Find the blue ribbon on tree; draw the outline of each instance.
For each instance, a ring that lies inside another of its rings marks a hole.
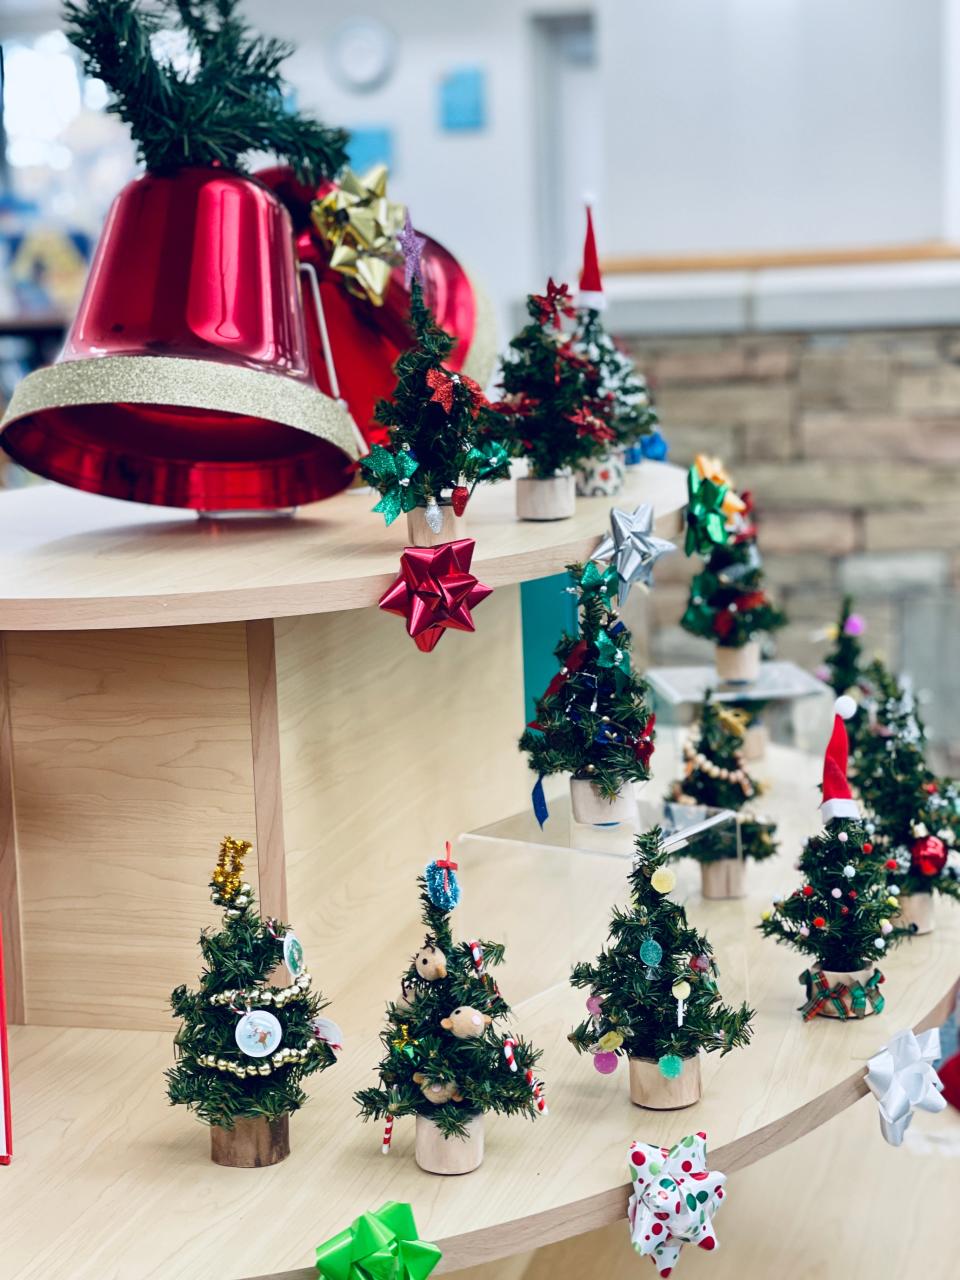
[[[549,816],[549,812],[543,788],[543,775],[541,774],[538,778],[532,790],[532,804],[534,813],[541,830]]]

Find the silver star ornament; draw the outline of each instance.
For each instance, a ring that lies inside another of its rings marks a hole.
[[[619,581],[619,599],[621,606],[625,604],[632,584],[652,586],[652,571],[659,557],[677,550],[674,544],[652,534],[654,514],[652,504],[640,504],[631,514],[615,507],[610,511],[611,533],[604,538],[593,554],[592,559],[598,561],[614,559]]]

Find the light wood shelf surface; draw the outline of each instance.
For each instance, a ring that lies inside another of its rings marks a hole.
[[[15,1162],[0,1173],[5,1278],[43,1280],[70,1259],[70,1280],[246,1280],[247,1276],[310,1280],[314,1247],[363,1211],[395,1198],[413,1203],[422,1237],[438,1241],[445,1253],[438,1274],[531,1249],[623,1218],[627,1196],[626,1151],[632,1138],[665,1144],[694,1129],[708,1132],[713,1166],[732,1173],[789,1144],[862,1096],[864,1061],[901,1027],[936,1024],[946,1014],[956,987],[960,911],[940,904],[937,932],[899,948],[885,961],[887,1011],[853,1025],[820,1018],[805,1026],[797,1013],[803,958],[762,938],[754,926],[771,893],[794,886],[798,842],[815,827],[817,760],[775,749],[768,770],[780,783],[766,806],[781,825],[784,849],[771,863],[750,869],[750,896],[742,902],[702,902],[696,865],[679,863],[677,890],[698,925],[708,930],[721,966],[721,990],[728,1001],[747,999],[758,1010],[754,1043],[747,1049],[704,1060],[705,1098],[685,1113],[645,1113],[628,1103],[625,1069],[603,1078],[565,1042],[566,1033],[582,1013],[583,997],[564,982],[571,961],[593,955],[603,941],[612,902],[626,898],[623,859],[562,853],[540,847],[461,840],[458,851],[465,897],[456,918],[458,935],[501,937],[509,947],[501,985],[514,1006],[518,1027],[542,1048],[550,1115],[532,1124],[519,1120],[488,1119],[486,1163],[469,1177],[444,1179],[421,1173],[413,1163],[413,1122],[398,1122],[391,1156],[381,1157],[379,1127],[358,1122],[350,1094],[372,1080],[383,1002],[420,938],[413,887],[381,934],[372,915],[359,934],[373,944],[349,990],[328,990],[348,1043],[337,1067],[310,1082],[310,1103],[291,1120],[292,1156],[276,1169],[253,1171],[221,1169],[209,1163],[205,1128],[165,1101],[161,1072],[172,1062],[172,1033],[12,1027]],[[662,788],[677,759],[664,740],[655,787]],[[407,951],[397,955],[397,932],[402,923]]]
[[[370,513],[375,497],[352,490],[303,509],[292,519],[199,520],[194,513],[133,505],[49,484],[3,494],[0,503],[0,630],[69,630],[165,626],[305,615],[373,606],[395,577],[406,534],[404,517],[385,529],[381,516]],[[576,516],[564,521],[536,523],[515,520],[513,481],[479,488],[468,507],[468,534],[478,542],[472,570],[492,588],[549,575],[571,561],[588,557],[608,528],[611,505],[631,509],[642,502],[654,503],[658,532],[668,537],[679,529],[679,513],[686,501],[685,472],[669,464],[648,462],[632,470],[618,499],[578,499]]]

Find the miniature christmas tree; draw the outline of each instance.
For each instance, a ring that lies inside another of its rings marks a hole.
[[[205,966],[196,992],[182,985],[172,991],[171,1006],[182,1024],[176,1038],[178,1063],[166,1073],[171,1104],[188,1106],[206,1124],[230,1131],[244,1120],[276,1121],[299,1109],[307,1099],[301,1085],[303,1078],[333,1065],[341,1036],[335,1024],[319,1016],[325,1005],[304,963],[303,949],[295,934],[283,923],[259,918],[251,886],[243,880],[243,863],[251,848],[250,842],[224,838],[211,882],[211,901],[223,910],[223,929],[201,934],[200,947]],[[289,986],[272,986],[270,975],[282,961],[290,976]]]
[[[382,497],[373,510],[382,513],[388,526],[401,513],[425,507],[427,524],[435,534],[443,527],[442,506],[450,506],[460,516],[478,482],[504,479],[510,474],[507,450],[493,436],[493,428],[501,424],[478,384],[466,375],[448,371],[444,365],[455,341],[437,325],[415,275],[411,282],[411,328],[416,342],[396,362],[397,385],[392,399],[379,401],[375,419],[389,429],[389,445],[375,445],[361,464],[365,480],[379,491]]]
[[[603,324],[602,313],[606,305],[597,251],[592,211],[588,204],[582,271],[580,277],[577,316],[574,344],[575,350],[585,356],[599,371],[598,398],[608,406],[605,417],[615,434],[615,444],[626,447],[636,444],[644,437],[652,435],[657,428],[658,420],[646,381],[628,355],[618,348]]]
[[[821,812],[825,830],[806,841],[799,863],[805,881],[786,898],[774,900],[772,909],[765,912],[760,927],[765,934],[815,958],[815,964],[801,975],[809,996],[801,1011],[807,1020],[819,1014],[844,1018],[882,1011],[884,1001],[878,986],[884,979],[874,963],[907,932],[890,921],[898,906],[896,895],[889,894],[886,881],[892,866],[884,851],[869,836],[847,782],[848,743],[844,722],[856,709],[853,700],[844,696],[836,700],[834,728],[824,759]]]
[[[581,632],[579,638],[564,633],[555,652],[561,668],[536,704],[536,716],[518,742],[539,778],[534,790],[534,809],[542,823],[547,814],[541,782],[544,776],[565,772],[611,802],[633,782],[647,780],[654,743],[654,717],[646,703],[647,685],[630,668],[630,634],[619,618],[614,601],[619,584],[615,566],[592,562],[566,566],[572,585],[567,589],[577,596]]]
[[[689,474],[690,499],[687,518],[687,555],[696,552],[706,557],[705,567],[692,579],[688,604],[680,623],[691,634],[712,640],[720,650],[742,649],[760,636],[784,626],[786,615],[772,604],[765,593],[762,561],[757,544],[757,529],[752,517],[753,504],[749,492],[739,497],[732,489],[730,480],[719,461],[699,455]]]
[[[828,634],[835,644],[825,661],[828,682],[837,696],[846,695],[853,696],[855,701],[859,688],[862,659],[862,648],[860,639],[866,628],[862,617],[852,611],[853,599],[848,595],[843,598],[839,620]]]
[[[241,15],[238,0],[81,0],[63,5],[67,35],[82,54],[86,73],[103,81],[114,96],[107,110],[128,124],[142,160],[151,171],[214,165],[238,172],[248,154],[264,150],[293,165],[302,180],[311,184],[335,175],[346,161],[346,132],[328,128],[306,114],[291,110],[280,67],[293,51],[292,45],[254,34]]]
[[[423,944],[403,974],[400,995],[387,1006],[387,1023],[381,1034],[384,1055],[378,1067],[380,1087],[360,1090],[355,1096],[364,1119],[387,1120],[383,1151],[389,1150],[394,1120],[407,1115],[418,1116],[418,1162],[421,1148],[422,1120],[431,1122],[445,1139],[468,1139],[474,1121],[487,1112],[533,1117],[546,1110],[541,1087],[533,1073],[540,1054],[518,1035],[497,1029],[512,1013],[490,971],[504,961],[504,945],[489,941],[454,942],[449,918],[461,895],[448,844],[446,858],[432,862],[418,880],[423,922],[427,930]]]
[[[741,856],[761,861],[776,852],[775,824],[755,814],[750,804],[760,793],[761,788],[744,767],[742,749],[748,717],[738,709],[711,701],[709,692],[700,712],[699,724],[694,735],[683,744],[684,776],[673,784],[668,798],[676,803],[730,809],[737,813]],[[720,828],[705,833],[683,853],[705,864],[737,859],[737,847],[730,831]],[[742,896],[742,885],[710,892],[708,876],[704,874],[704,896],[723,897]]]
[[[699,1080],[698,1065],[690,1064],[700,1050],[725,1053],[750,1041],[753,1011],[744,1003],[737,1010],[722,1003],[716,981],[718,971],[707,938],[689,925],[684,908],[668,898],[676,880],[658,827],[637,837],[634,861],[630,875],[631,907],[613,911],[608,944],[593,963],[580,963],[572,969],[571,985],[589,991],[588,1016],[568,1037],[578,1052],[594,1054],[594,1067],[604,1075],[615,1070],[620,1056],[656,1063],[661,1077],[672,1081],[688,1072]]]
[[[607,420],[609,409],[600,392],[600,368],[577,349],[572,335],[563,329],[563,322],[576,314],[566,284],[557,285],[550,279],[545,295],[529,295],[526,307],[531,320],[510,343],[502,365],[503,398],[497,407],[503,416],[506,436],[513,455],[528,457],[530,477],[545,480],[574,467],[587,458],[603,456],[616,439],[616,433]]]
[[[960,900],[960,853],[956,849],[960,827],[960,794],[955,782],[938,778],[926,764],[925,733],[911,691],[887,670],[882,661],[876,660],[866,668],[863,681],[869,693],[854,754],[857,787],[875,829],[874,841],[886,852],[890,864],[888,877],[891,894],[901,894],[902,922],[926,933],[933,927],[929,904],[910,899],[938,892]]]

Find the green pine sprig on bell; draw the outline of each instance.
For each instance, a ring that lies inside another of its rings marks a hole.
[[[230,171],[242,171],[246,158],[254,152],[267,152],[292,165],[300,179],[311,184],[336,175],[346,160],[347,133],[326,126],[312,116],[291,109],[281,67],[293,51],[293,45],[255,33],[242,16],[240,0],[66,0],[63,12],[67,36],[82,55],[87,74],[103,80],[112,96],[107,110],[128,125],[139,155],[149,170],[218,165]],[[178,50],[175,56],[164,51],[172,45]]]

